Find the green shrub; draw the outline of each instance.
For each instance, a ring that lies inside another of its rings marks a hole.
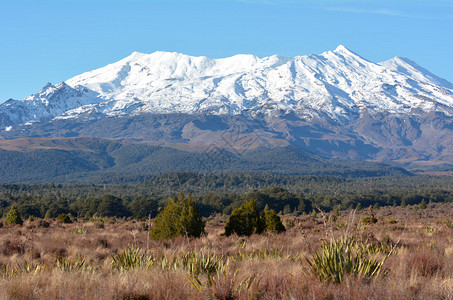
[[[375,216],[374,213],[373,208],[374,207],[370,206],[368,211],[367,216],[366,216],[362,218],[362,222],[363,224],[368,225],[374,224],[378,222],[378,220]]]
[[[189,193],[186,199],[181,192],[177,200],[171,199],[165,208],[159,213],[154,221],[154,227],[150,229],[150,237],[157,240],[160,239],[169,239],[178,236],[187,236],[200,237],[204,232],[205,224],[200,213],[198,212],[194,201]]]
[[[229,236],[234,233],[241,236],[249,236],[254,233],[260,234],[265,230],[276,233],[282,232],[286,230],[284,225],[282,223],[280,218],[274,210],[265,207],[265,211],[261,215],[258,210],[254,199],[250,199],[250,200],[242,204],[240,208],[234,209],[226,224],[225,231],[225,235]]]
[[[448,228],[453,229],[453,220],[447,219],[446,219],[441,222],[441,223],[445,224]]]
[[[265,225],[257,208],[255,200],[252,199],[242,204],[240,208],[237,208],[233,210],[226,224],[225,230],[225,234],[228,236],[235,233],[241,236],[249,236],[254,233],[261,233],[265,229]]]
[[[40,219],[40,220],[37,221],[36,226],[38,228],[48,228],[50,227],[50,223],[45,220]]]
[[[418,206],[419,209],[426,209],[427,207],[426,200],[425,202],[424,198]]]
[[[376,218],[373,216],[365,216],[364,218],[363,216],[362,222],[363,224],[368,225],[374,224],[378,222],[377,218]]]
[[[69,215],[65,214],[60,214],[57,218],[57,220],[61,222],[62,223],[72,223],[71,218],[70,219]]]
[[[282,223],[280,218],[276,213],[274,210],[268,210],[263,213],[263,216],[266,230],[271,232],[280,233],[286,230],[284,225]]]
[[[19,212],[17,207],[14,205],[13,205],[8,213],[6,218],[5,221],[5,225],[21,225],[23,224],[23,220],[22,220]]]

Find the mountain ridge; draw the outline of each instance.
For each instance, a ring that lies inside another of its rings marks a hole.
[[[186,113],[239,114],[245,110],[271,111],[262,107],[272,103],[280,109],[297,112],[305,117],[325,113],[332,119],[355,118],[362,109],[385,110],[394,113],[410,113],[410,109],[439,110],[453,116],[453,84],[436,76],[408,59],[397,57],[379,64],[374,63],[340,45],[333,51],[291,58],[276,55],[260,58],[253,55],[236,55],[228,58],[214,59],[203,56],[196,57],[174,52],[159,51],[149,54],[134,52],[122,60],[98,69],[81,74],[54,86],[48,84],[39,92],[20,101],[10,100],[0,106],[0,112],[9,116],[11,123],[1,125],[8,126],[46,120],[50,118],[75,118],[83,116],[115,116],[144,113]],[[60,93],[67,93],[67,98],[60,101],[49,99]],[[9,113],[7,107],[17,105],[16,113]],[[434,107],[433,101],[442,104],[445,108]],[[432,99],[423,101],[419,97]],[[14,119],[15,114],[23,117]]]

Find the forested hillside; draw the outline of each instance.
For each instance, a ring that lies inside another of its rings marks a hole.
[[[23,139],[7,141],[0,141],[0,183],[35,183],[39,182],[117,184],[126,182],[135,183],[150,179],[154,174],[182,171],[222,173],[226,172],[288,174],[311,175],[326,175],[350,177],[397,176],[411,175],[404,169],[379,163],[336,159],[331,159],[308,152],[304,152],[289,148],[278,148],[270,149],[262,148],[241,152],[231,152],[213,147],[196,152],[189,152],[166,147],[151,146],[146,144],[126,143],[102,139],[86,138],[68,138],[66,139]]]

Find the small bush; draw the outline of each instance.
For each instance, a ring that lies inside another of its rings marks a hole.
[[[441,223],[445,224],[448,228],[453,229],[453,220],[447,219],[445,219],[445,220],[441,222]],[[1,224],[0,226],[1,228]]]
[[[5,225],[21,225],[23,224],[23,220],[22,220],[19,212],[16,206],[14,205],[13,205],[8,213],[5,221]]]
[[[276,213],[274,210],[269,210],[264,212],[263,216],[266,229],[268,231],[276,233],[280,233],[286,230],[284,225],[282,223],[280,218]]]
[[[378,222],[377,218],[376,218],[373,216],[365,216],[367,217],[363,217],[362,222],[363,224],[368,225],[374,224]]]
[[[110,248],[110,245],[108,241],[106,240],[108,239],[103,238],[99,238],[96,243],[98,245],[102,247],[103,248]]]
[[[72,223],[71,218],[70,219],[69,215],[65,214],[61,214],[57,217],[58,218],[56,219],[62,223]]]
[[[428,234],[432,234],[436,232],[437,230],[438,229],[434,226],[432,225],[427,225],[425,228],[425,232]]]
[[[369,225],[377,223],[378,221],[374,214],[373,208],[371,205],[369,208],[369,211],[366,216],[362,218],[362,223],[366,225]]]
[[[68,256],[68,252],[67,249],[63,248],[56,248],[51,251],[55,254],[56,260],[61,260],[61,259],[66,257]]]
[[[442,270],[443,265],[442,259],[438,256],[432,253],[426,252],[418,252],[420,253],[415,253],[410,256],[407,263],[407,269],[408,273],[414,272],[418,275],[425,276],[425,277],[434,275],[438,272]]]
[[[418,205],[419,209],[426,209],[427,207],[427,205],[424,199],[423,199],[421,203]]]
[[[85,234],[87,233],[87,229],[86,231],[83,227],[77,227],[79,226],[72,228],[71,232],[74,234]]]
[[[36,227],[39,228],[48,228],[50,227],[50,223],[48,221],[40,219],[40,221],[39,219],[36,223]]]
[[[282,223],[286,230],[286,228],[294,228],[295,226],[296,225],[294,220],[289,218],[287,218],[283,220]]]
[[[255,200],[252,199],[242,204],[240,208],[234,209],[226,224],[225,230],[225,234],[228,236],[235,233],[241,236],[249,236],[254,233],[261,233],[265,229],[265,225],[257,208]]]
[[[104,229],[105,227],[104,223],[102,222],[96,222],[94,223],[96,228],[100,229]]]
[[[154,222],[154,226],[150,231],[150,237],[157,240],[162,239],[169,239],[178,236],[200,237],[204,232],[205,223],[204,222],[201,215],[196,208],[195,203],[190,194],[185,199],[182,193],[181,193],[176,201],[172,198],[162,212],[159,213]]]
[[[23,244],[20,241],[16,240],[10,241],[12,240],[4,240],[1,247],[1,253],[6,256],[10,256],[16,254],[24,254],[25,252],[25,248]]]

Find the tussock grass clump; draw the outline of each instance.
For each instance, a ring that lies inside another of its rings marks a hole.
[[[444,264],[440,256],[430,251],[423,250],[419,252],[415,253],[409,256],[407,263],[407,269],[408,273],[412,273],[418,275],[425,276],[433,276],[442,270]]]

